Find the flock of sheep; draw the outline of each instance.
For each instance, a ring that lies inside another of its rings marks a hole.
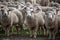
[[[17,3],[11,2],[0,2],[0,23],[2,27],[5,32],[5,34],[9,36],[9,33],[12,32],[12,27],[15,26],[17,31],[17,34],[19,34],[19,32],[23,30],[24,27],[22,27],[27,25],[28,28],[30,32],[30,37],[32,37],[36,38],[38,29],[41,28],[43,28],[44,32],[45,35],[46,33],[49,34],[49,39],[52,39],[50,38],[55,39],[55,36],[58,31],[60,27],[60,4],[53,2],[50,3],[50,6],[42,6],[37,3],[33,4],[29,2],[24,3],[23,1],[22,3],[16,2]]]

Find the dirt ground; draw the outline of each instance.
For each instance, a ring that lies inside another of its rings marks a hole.
[[[34,38],[22,37],[12,37],[8,38],[10,37],[4,37],[6,38],[1,38],[1,40],[48,40],[46,38],[42,37],[34,39]]]
[[[18,36],[11,36],[9,37],[0,37],[0,40],[48,40],[48,37],[37,37],[36,39],[28,37]],[[54,39],[56,40],[60,40],[60,38],[58,39]]]

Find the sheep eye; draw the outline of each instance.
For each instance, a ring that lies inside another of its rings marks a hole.
[[[32,8],[33,7],[29,8],[32,9]]]
[[[23,8],[25,6],[20,6]]]
[[[4,10],[1,10],[2,14],[4,13]]]

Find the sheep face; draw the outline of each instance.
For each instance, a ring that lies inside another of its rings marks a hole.
[[[2,15],[2,16],[6,16],[5,17],[9,15],[9,13],[7,9],[1,9]]]
[[[26,7],[26,12],[27,16],[31,16],[32,15],[31,11],[32,13],[33,9],[32,7]]]
[[[52,20],[54,16],[55,13],[53,11],[49,11],[48,13],[47,11],[47,17]]]

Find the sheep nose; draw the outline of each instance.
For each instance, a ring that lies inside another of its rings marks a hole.
[[[27,12],[27,16],[31,16],[31,14],[28,10]]]
[[[3,14],[6,15],[6,14],[7,13]]]
[[[6,12],[4,15],[6,16]]]

